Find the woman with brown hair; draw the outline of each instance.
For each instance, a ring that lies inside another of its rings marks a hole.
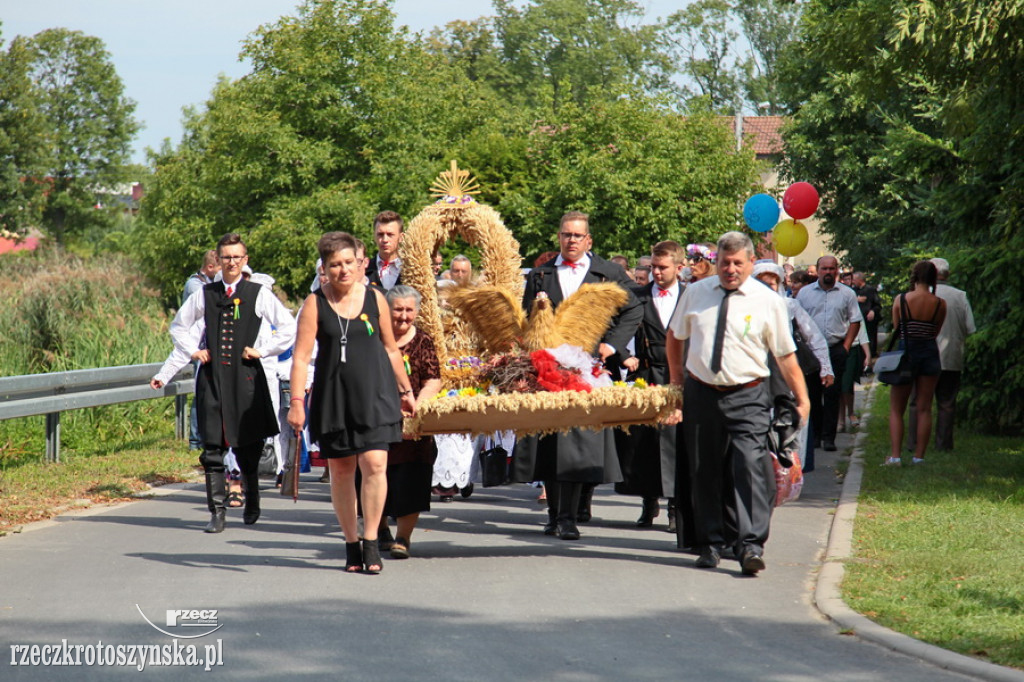
[[[891,454],[883,464],[888,466],[901,465],[900,450],[904,434],[904,415],[912,390],[916,392],[917,441],[912,464],[923,464],[931,429],[931,407],[935,389],[941,372],[941,367],[936,337],[946,317],[946,303],[934,293],[937,280],[937,269],[930,260],[917,261],[912,268],[909,291],[897,297],[892,306],[893,333],[898,335],[910,376],[904,383],[891,384],[890,405],[890,432]]]
[[[327,283],[306,299],[300,313],[291,376],[291,386],[304,387],[315,340],[318,348],[310,405],[310,437],[320,444],[321,456],[328,460],[332,503],[346,540],[346,572],[378,573],[383,568],[376,536],[387,493],[386,471],[388,444],[401,440],[403,412],[411,415],[414,409],[413,392],[392,330],[391,315],[383,294],[364,284],[361,262],[356,253],[356,242],[348,233],[328,232],[317,242]],[[304,397],[292,397],[287,421],[298,433],[305,424]],[[361,498],[364,522],[364,536],[359,543],[355,478],[357,465],[362,475]]]

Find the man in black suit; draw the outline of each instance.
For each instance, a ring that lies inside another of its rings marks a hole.
[[[641,304],[643,318],[634,338],[634,356],[622,361],[628,371],[627,380],[642,379],[650,384],[666,385],[670,382],[665,347],[666,333],[670,319],[681,298],[683,289],[678,279],[686,260],[686,252],[675,241],[663,241],[653,246],[650,270],[653,281],[644,286],[632,289]],[[676,427],[632,426],[628,432],[616,429],[616,444],[624,481],[616,484],[616,491],[622,494],[641,495],[643,502],[642,512],[635,525],[641,528],[651,527],[659,512],[659,498],[669,497],[669,532],[675,532],[676,524],[674,503],[676,462]]]
[[[519,439],[515,451],[513,480],[520,482],[544,480],[548,499],[549,521],[544,530],[545,534],[558,536],[565,541],[579,539],[576,520],[584,487],[619,480],[620,475],[612,430],[599,431],[573,429],[569,433]],[[616,282],[629,292],[630,280],[622,268],[590,253],[592,242],[587,214],[573,211],[561,218],[558,236],[560,251],[559,256],[532,270],[527,277],[522,306],[529,312],[538,293],[546,295],[555,309],[584,283]],[[612,320],[596,351],[603,362],[616,364],[619,351],[624,350],[635,332],[643,313],[636,298],[630,293],[628,300]]]
[[[399,214],[393,211],[381,211],[374,219],[374,239],[379,250],[367,269],[367,277],[368,283],[378,286],[386,292],[401,282],[400,276],[401,270],[401,261],[397,254],[403,235],[403,222]]]
[[[852,276],[853,286],[866,328],[871,356],[869,363],[877,356],[877,346],[878,326],[882,311],[881,301],[876,287],[867,283],[863,272],[854,272]]]

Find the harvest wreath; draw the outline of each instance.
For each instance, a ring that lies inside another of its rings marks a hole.
[[[575,427],[597,429],[659,422],[681,405],[681,395],[675,388],[616,382],[596,369],[596,361],[581,349],[595,348],[615,313],[626,302],[628,294],[616,284],[585,284],[554,311],[549,300],[539,296],[527,319],[520,305],[523,285],[518,244],[494,210],[474,200],[477,184],[452,161],[450,170],[442,173],[430,190],[439,199],[416,216],[407,227],[400,248],[403,282],[415,288],[422,297],[417,325],[433,339],[442,369],[442,392],[404,422],[407,435],[451,433],[478,434],[510,429],[520,435],[565,431]],[[432,267],[432,255],[455,234],[480,249],[482,277],[478,286],[449,287],[439,303]]]

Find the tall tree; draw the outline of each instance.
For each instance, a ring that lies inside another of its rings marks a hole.
[[[15,234],[23,234],[28,228],[38,224],[41,206],[37,200],[42,196],[45,149],[45,123],[29,72],[30,55],[24,42],[15,41],[6,51],[0,51],[0,229]]]
[[[665,23],[665,39],[679,73],[685,77],[683,88],[684,97],[691,102],[697,99],[703,100],[705,106],[721,113],[736,113],[741,107],[740,86],[734,47],[738,34],[730,25],[732,8],[726,0],[698,0],[669,16]]]
[[[729,128],[720,117],[705,113],[684,118],[655,101],[633,98],[608,101],[599,100],[582,107],[567,105],[561,115],[547,121],[532,132],[528,149],[529,179],[520,190],[504,197],[501,208],[506,221],[518,226],[517,236],[527,257],[558,247],[552,241],[559,217],[567,210],[581,210],[590,214],[595,241],[602,253],[646,254],[659,239],[675,239],[684,243],[714,239],[736,225],[739,206],[757,182],[758,164],[749,150],[737,152]]]
[[[515,3],[510,0],[495,0],[494,32],[501,47],[502,59],[513,79],[512,90],[504,93],[509,99],[544,108],[553,114],[570,101],[580,106],[600,91],[608,98],[625,94],[661,92],[669,86],[670,63],[659,50],[658,26],[652,25],[629,25],[629,21],[644,15],[641,6],[632,0],[530,0],[525,3]]]
[[[80,233],[97,220],[106,218],[93,209],[96,191],[124,180],[123,169],[129,158],[131,142],[140,126],[132,116],[136,104],[123,95],[123,85],[101,40],[76,31],[64,29],[48,29],[30,38],[16,37],[11,50],[26,50],[29,74],[36,87],[39,107],[47,130],[46,148],[47,188],[43,212],[44,224],[58,242],[63,242],[68,235]]]
[[[742,89],[747,103],[752,110],[769,115],[779,115],[786,113],[779,90],[779,61],[784,50],[793,40],[802,5],[794,0],[739,0],[733,4],[733,12],[739,19],[743,34],[750,47],[750,55],[740,63]]]
[[[916,257],[942,255],[953,264],[954,283],[969,291],[981,332],[969,339],[963,406],[976,420],[1013,431],[1024,428],[1024,351],[1018,341],[1024,322],[1024,293],[1017,282],[1018,258],[1024,239],[1019,227],[1024,199],[1024,108],[1017,80],[1024,67],[1024,46],[1018,38],[1024,25],[1024,1],[1004,0],[941,3],[924,0],[857,1],[818,0],[808,3],[801,26],[802,46],[787,55],[789,96],[797,115],[786,134],[790,176],[813,181],[824,191],[823,217],[837,247],[849,252],[856,266],[887,272],[894,289],[903,289],[908,262]]]

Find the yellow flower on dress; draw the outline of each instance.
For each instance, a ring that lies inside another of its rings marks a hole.
[[[741,338],[745,338],[748,333],[750,329],[751,321],[751,315],[747,315],[744,319],[746,324]]]
[[[359,319],[363,321],[367,329],[368,335],[372,336],[374,332],[374,328],[369,321],[367,313],[361,314]]]

